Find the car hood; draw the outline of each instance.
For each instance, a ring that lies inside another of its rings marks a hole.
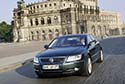
[[[68,56],[77,55],[82,53],[86,50],[85,47],[81,46],[83,47],[69,47],[61,48],[49,49],[39,53],[37,56],[38,57],[45,57],[58,56]]]

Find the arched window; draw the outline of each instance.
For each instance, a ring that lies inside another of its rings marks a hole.
[[[37,5],[37,8],[39,8],[39,5]]]
[[[38,25],[39,25],[37,17],[35,20],[35,24]]]
[[[43,31],[42,29],[42,33],[45,33],[44,29]]]
[[[34,32],[31,32],[31,40],[34,40]]]
[[[59,30],[57,29],[54,31],[59,32]]]
[[[49,4],[50,8],[52,5],[53,4]]]
[[[42,39],[45,40],[46,40],[46,37],[45,30],[42,30]]]
[[[57,24],[58,24],[58,17],[56,16],[54,16],[54,23]]]
[[[47,7],[47,4],[45,4],[45,7]]]
[[[51,18],[49,16],[47,19],[47,23],[50,24],[51,24]]]
[[[57,28],[55,31],[55,36],[59,36],[59,30]]]
[[[70,6],[71,7],[72,7],[71,3]]]
[[[35,6],[32,7],[35,9]]]
[[[65,8],[65,3],[63,5]]]
[[[39,31],[36,31],[37,35],[37,40],[41,39],[40,38],[40,34]]]
[[[41,5],[41,8],[43,8],[43,5]]]
[[[54,3],[54,6],[56,6],[56,3]]]
[[[49,34],[48,32],[49,36],[49,39],[52,40],[53,39],[53,35],[52,30],[49,30]]]
[[[49,33],[52,33],[52,30],[49,30]]]
[[[104,30],[105,36],[107,33],[107,29],[105,25],[104,26]]]
[[[56,16],[55,15],[54,20],[58,20],[58,17]]]
[[[42,25],[45,24],[44,18],[41,18],[41,23]]]
[[[92,6],[90,6],[90,14],[94,14],[94,7]]]
[[[88,6],[86,5],[84,5],[84,13],[87,14],[88,14]]]

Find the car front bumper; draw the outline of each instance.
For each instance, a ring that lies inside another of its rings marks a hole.
[[[85,68],[83,66],[84,62],[82,61],[78,61],[80,62],[73,62],[61,64],[59,64],[59,69],[51,70],[46,70],[42,69],[42,66],[44,65],[34,63],[34,69],[36,73],[45,74],[50,74],[48,73],[52,74],[50,73],[59,74],[71,74],[83,71],[82,69]]]

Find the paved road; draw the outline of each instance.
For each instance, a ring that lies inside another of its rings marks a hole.
[[[0,44],[0,58],[9,57],[13,56],[27,53],[31,52],[38,51],[41,49],[42,49],[43,45],[47,43],[46,42],[36,41],[32,42],[28,42],[20,43],[11,43],[3,44],[5,43]]]
[[[3,73],[0,74],[0,84],[125,84],[125,51],[125,38],[121,37],[123,38],[115,38],[104,40],[102,43],[104,49],[105,57],[105,61],[103,63],[99,64],[98,63],[94,64],[94,70],[93,74],[89,77],[71,76],[54,76],[40,79],[36,78],[34,72],[33,73],[33,68],[32,64],[27,64],[15,70],[9,72]]]

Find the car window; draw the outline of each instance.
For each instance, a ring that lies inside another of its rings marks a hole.
[[[90,35],[90,38],[93,40],[91,41],[95,40],[94,36],[92,35]]]
[[[86,41],[85,43],[85,38],[84,38],[80,36],[74,36],[72,37],[58,38],[57,38],[50,43],[49,48],[52,48],[57,47],[55,48],[60,47],[65,47],[78,46],[83,46],[84,45],[85,47]]]
[[[58,41],[58,39],[56,39],[52,41],[49,46],[51,49],[51,47],[56,45]]]
[[[89,34],[87,37],[87,42],[88,44],[93,41],[91,37],[90,36]]]

